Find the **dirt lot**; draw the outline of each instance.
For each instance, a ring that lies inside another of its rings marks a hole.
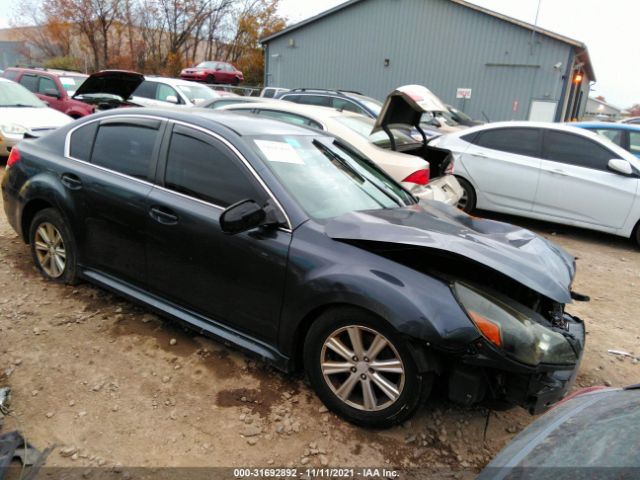
[[[35,446],[58,445],[47,464],[57,466],[221,466],[353,466],[450,468],[454,470],[481,468],[514,435],[534,419],[521,409],[490,413],[486,441],[482,438],[488,411],[481,408],[464,409],[434,397],[411,422],[388,431],[369,431],[351,426],[326,411],[302,378],[290,378],[225,346],[186,331],[104,291],[85,284],[73,288],[45,283],[32,265],[28,249],[8,226],[3,211],[0,215],[0,289],[0,366],[13,390],[13,404],[24,432]],[[571,305],[569,311],[587,321],[587,349],[578,380],[580,387],[603,383],[619,386],[640,381],[640,364],[607,354],[607,348],[622,349],[640,354],[640,295],[640,253],[626,240],[590,232],[509,218],[545,234],[580,258],[575,290],[592,296],[591,303]],[[5,418],[4,432],[14,427],[15,419]]]

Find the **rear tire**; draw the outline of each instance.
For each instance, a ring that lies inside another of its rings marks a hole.
[[[329,310],[321,315],[312,325],[306,337],[304,347],[304,366],[312,386],[327,408],[350,422],[363,427],[386,428],[402,422],[413,414],[430,391],[432,375],[419,373],[406,342],[396,330],[374,314],[358,308],[344,307]]]
[[[476,202],[477,200],[476,193],[472,185],[465,179],[460,177],[456,177],[459,183],[463,190],[463,195],[459,201],[457,207],[467,213],[471,213],[476,207]]]
[[[640,248],[640,220],[636,225],[632,234],[631,239],[635,242],[636,246],[636,247]]]
[[[77,250],[74,238],[69,227],[60,213],[51,207],[42,210],[35,215],[31,223],[29,231],[29,239],[32,256],[34,263],[43,276],[48,280],[58,283],[73,284],[77,282]]]

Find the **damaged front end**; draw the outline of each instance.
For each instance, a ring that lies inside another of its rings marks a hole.
[[[455,348],[443,339],[424,339],[427,347],[435,352],[441,363],[436,370],[446,380],[449,399],[467,405],[487,401],[504,405],[519,405],[534,413],[543,411],[562,398],[574,382],[585,345],[585,330],[583,322],[565,312],[565,305],[573,299],[587,299],[570,291],[576,269],[574,259],[560,248],[529,231],[508,224],[475,218],[445,206],[433,205],[402,210],[360,213],[356,216],[338,218],[326,227],[329,236],[354,245],[446,283],[449,287],[458,305],[478,331],[476,338],[467,338]]]

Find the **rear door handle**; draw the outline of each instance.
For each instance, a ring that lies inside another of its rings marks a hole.
[[[549,172],[555,175],[563,176],[567,176],[568,175],[564,170],[560,169],[550,169]]]
[[[170,209],[165,207],[159,206],[155,206],[150,208],[149,213],[152,218],[159,223],[166,225],[174,225],[178,223],[178,216]]]
[[[64,173],[61,177],[61,181],[63,185],[64,185],[71,190],[78,190],[82,188],[82,182],[80,178],[76,175],[71,173]]]
[[[481,152],[477,152],[477,151],[475,152],[471,152],[471,155],[482,158],[487,158],[489,157],[485,154]]]

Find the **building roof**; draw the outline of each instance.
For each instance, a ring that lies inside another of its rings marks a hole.
[[[587,47],[583,42],[570,38],[517,19],[474,4],[464,0],[448,0],[454,3],[518,26],[540,34],[572,46],[576,49],[576,55],[583,64],[583,67],[590,80],[595,81],[595,74],[590,59]],[[260,40],[263,45],[274,39],[322,19],[333,14],[348,8],[365,0],[349,0],[330,9],[292,25]]]

